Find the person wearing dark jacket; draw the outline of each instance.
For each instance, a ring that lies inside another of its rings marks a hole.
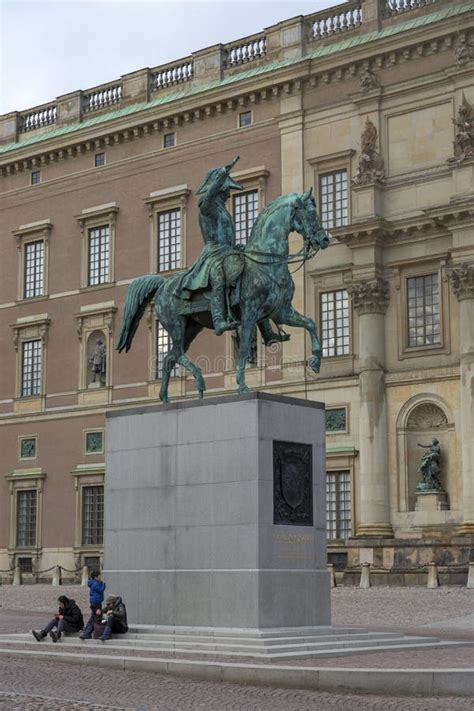
[[[59,606],[58,611],[50,622],[39,632],[32,630],[33,635],[37,641],[41,641],[49,634],[53,642],[57,642],[60,638],[63,632],[79,632],[84,626],[82,613],[80,609],[73,599],[69,599],[64,594],[58,597]]]
[[[101,579],[101,575],[99,571],[93,571],[88,579],[89,595],[90,608],[91,614],[84,630],[80,637],[83,640],[92,638],[92,634],[94,630],[94,624],[97,619],[100,619],[99,615],[101,615],[101,606],[104,599],[104,592],[106,585]]]
[[[121,597],[112,595],[109,595],[106,600],[106,605],[104,613],[107,618],[106,626],[102,635],[99,639],[104,642],[111,639],[112,633],[117,633],[122,634],[128,632],[127,616],[125,604],[123,602]]]

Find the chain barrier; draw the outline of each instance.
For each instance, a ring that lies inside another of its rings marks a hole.
[[[343,571],[361,571],[362,566],[367,565],[370,567],[373,572],[387,572],[400,573],[421,572],[425,572],[429,567],[433,563],[437,566],[438,570],[449,571],[453,569],[458,569],[462,572],[467,572],[469,567],[469,562],[462,564],[444,565],[434,562],[409,568],[390,568],[367,563],[363,563],[358,565],[345,567]]]

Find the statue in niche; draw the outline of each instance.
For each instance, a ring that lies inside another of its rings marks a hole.
[[[419,483],[416,487],[418,491],[443,491],[439,480],[440,470],[441,447],[437,438],[433,438],[431,445],[424,445],[418,442],[418,446],[428,450],[422,457],[418,470],[421,473],[423,481]]]
[[[367,116],[365,128],[361,135],[361,153],[357,172],[352,181],[354,185],[365,185],[370,183],[382,181],[385,176],[384,162],[382,157],[376,149],[377,139],[378,134],[377,129],[373,122]]]
[[[90,357],[89,362],[93,376],[91,383],[98,383],[103,386],[106,384],[106,347],[102,339],[98,338],[96,341],[96,345]]]
[[[454,119],[453,122],[456,127],[457,131],[454,142],[454,151],[455,159],[450,159],[459,163],[465,159],[474,156],[474,107],[469,103],[463,94],[463,101],[459,107],[457,119]]]

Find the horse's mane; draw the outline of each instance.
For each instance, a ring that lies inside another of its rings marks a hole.
[[[268,204],[257,217],[253,225],[248,242],[249,244],[260,236],[265,226],[268,219],[273,216],[274,213],[282,207],[288,206],[285,204],[291,205],[294,200],[301,196],[297,193],[288,193],[278,197]]]

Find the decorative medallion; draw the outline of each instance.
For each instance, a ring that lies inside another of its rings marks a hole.
[[[103,433],[100,431],[96,432],[86,432],[86,454],[98,453],[102,453],[103,449]]]
[[[36,457],[36,438],[25,438],[21,439],[20,444],[20,459],[32,459]]]
[[[274,503],[274,524],[312,526],[313,522],[312,462],[312,445],[280,441],[273,441]]]

